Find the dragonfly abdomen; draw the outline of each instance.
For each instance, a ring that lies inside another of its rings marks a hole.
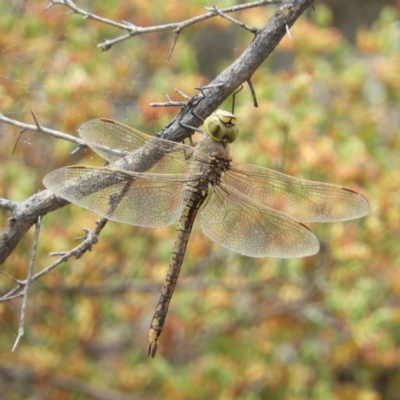
[[[180,271],[183,260],[194,221],[198,211],[208,195],[208,191],[202,188],[204,183],[199,181],[199,184],[192,189],[192,193],[182,214],[177,227],[177,235],[172,253],[169,268],[161,292],[160,298],[156,308],[155,313],[152,319],[148,337],[149,339],[149,351],[148,355],[154,357],[156,353],[158,344],[158,340],[162,332],[170,301],[172,297]]]

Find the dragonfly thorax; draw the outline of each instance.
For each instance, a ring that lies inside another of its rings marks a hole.
[[[200,162],[200,167],[202,171],[202,180],[205,186],[212,185],[218,185],[225,171],[228,170],[231,162],[230,151],[229,145],[227,143],[216,141],[211,137],[205,134],[200,141],[197,147],[201,152],[196,153],[197,162]],[[202,157],[208,156],[207,160]]]

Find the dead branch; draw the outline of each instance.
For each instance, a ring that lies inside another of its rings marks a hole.
[[[69,259],[71,257],[79,258],[86,252],[92,250],[92,246],[98,242],[100,233],[107,223],[107,219],[103,218],[97,221],[97,226],[93,231],[85,228],[85,238],[83,242],[68,252],[56,253],[51,253],[50,256],[61,256],[56,261],[35,274],[27,277],[28,278],[22,281],[18,281],[12,278],[18,285],[15,287],[6,294],[0,298],[0,303],[2,302],[9,301],[10,299],[24,295],[25,288],[32,282],[38,279]]]
[[[80,15],[85,19],[91,19],[120,29],[129,32],[113,39],[108,39],[103,42],[98,44],[97,47],[105,51],[109,50],[113,45],[129,39],[132,37],[153,32],[166,31],[173,31],[176,35],[175,39],[170,52],[170,56],[179,36],[183,29],[189,26],[217,16],[221,16],[227,18],[224,14],[261,6],[265,5],[278,4],[282,2],[282,0],[261,0],[250,3],[233,6],[221,9],[214,8],[207,13],[189,19],[184,21],[149,27],[140,27],[130,22],[125,21],[119,22],[113,21],[109,19],[101,17],[77,7],[75,3],[71,0],[50,0],[49,4],[46,8],[46,10],[56,5],[61,5],[70,9],[72,13]],[[253,31],[253,28],[245,27],[243,23],[241,26],[246,29]]]
[[[35,125],[26,124],[16,120],[11,119],[6,117],[0,113],[0,121],[9,125],[15,126],[19,128],[23,131],[30,131],[39,132],[56,138],[61,139],[75,143],[80,147],[87,147],[83,140],[78,138],[71,135],[66,134],[62,132],[44,127],[40,124],[36,116],[32,113],[33,117],[35,121]]]
[[[279,8],[266,24],[258,30],[255,38],[241,56],[212,81],[208,86],[205,99],[198,104],[197,100],[203,95],[197,95],[186,103],[174,120],[169,123],[159,134],[162,138],[174,141],[182,141],[192,133],[187,129],[182,127],[183,124],[196,127],[203,123],[194,114],[204,119],[217,109],[220,104],[242,84],[250,79],[260,65],[264,62],[287,33],[287,28],[293,25],[303,12],[313,4],[313,0],[287,0],[282,3]],[[13,203],[0,198],[0,206],[13,212],[8,224],[0,234],[0,264],[4,262],[27,231],[35,222],[38,217],[68,204],[66,200],[60,198],[45,190],[38,193],[21,203]],[[0,115],[0,121],[25,129],[48,133],[53,132],[63,139],[69,140],[81,145],[82,141],[71,136],[44,128],[38,123],[34,125],[23,124]],[[69,0],[53,0],[54,4],[63,4],[69,6],[74,3]],[[138,165],[143,164],[146,154],[140,155],[135,159]],[[195,108],[195,113],[191,112]]]

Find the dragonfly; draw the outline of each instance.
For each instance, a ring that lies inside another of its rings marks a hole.
[[[224,110],[217,110],[204,121],[201,140],[195,146],[178,143],[147,135],[137,130],[110,119],[94,119],[83,123],[78,130],[83,141],[110,163],[105,167],[97,167],[77,165],[54,170],[44,177],[43,184],[58,196],[111,220],[149,228],[168,226],[178,219],[176,238],[166,276],[150,327],[148,356],[155,356],[171,300],[178,278],[195,218],[200,213],[202,230],[211,240],[230,250],[249,257],[272,257],[287,258],[311,256],[319,251],[319,240],[306,224],[312,222],[334,222],[354,219],[366,216],[371,211],[366,197],[351,189],[336,185],[298,179],[273,170],[249,164],[237,164],[232,162],[229,144],[235,141],[239,132],[236,117],[231,113]]]

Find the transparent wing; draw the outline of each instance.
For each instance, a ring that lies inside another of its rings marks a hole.
[[[157,227],[170,225],[180,216],[190,194],[190,189],[186,189],[185,185],[184,176],[171,175],[169,181],[165,175],[152,175],[153,180],[144,179],[128,172],[111,168],[99,168],[80,166],[71,166],[53,171],[44,177],[43,183],[50,190],[64,199],[95,212],[101,216],[116,221],[146,227]]]
[[[149,136],[137,130],[109,119],[96,119],[85,122],[81,125],[78,131],[83,140],[95,151],[118,168],[130,171],[171,174],[176,174],[191,173],[195,167],[190,161],[194,158],[194,154],[196,150],[192,147],[155,137]]]
[[[307,222],[328,222],[350,220],[368,215],[370,211],[368,201],[360,194],[350,189],[335,185],[302,180],[268,169],[247,164],[232,164],[224,179],[227,185],[235,189],[255,202],[265,207],[269,207],[297,220]]]
[[[236,192],[230,192],[222,182],[219,187],[215,186],[201,215],[202,216],[201,225],[204,232],[210,239],[229,249],[244,255],[254,257],[278,257],[282,258],[301,257],[316,254],[319,250],[319,243],[316,237],[307,226],[271,209],[262,207]]]

